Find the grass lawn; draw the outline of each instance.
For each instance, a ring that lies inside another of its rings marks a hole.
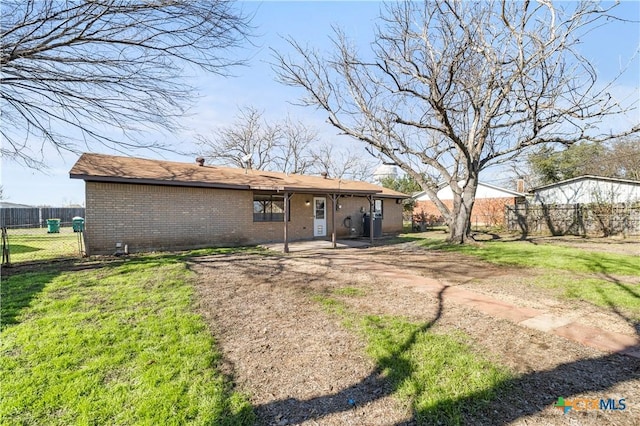
[[[137,258],[87,271],[30,273],[11,276],[2,282],[2,317],[0,375],[2,386],[0,416],[5,424],[209,424],[241,425],[254,423],[253,409],[243,396],[233,392],[228,381],[216,370],[220,357],[206,324],[193,310],[192,274],[178,255]]]
[[[80,253],[78,241],[78,233],[74,233],[71,227],[61,227],[59,233],[47,234],[47,228],[17,229],[8,229],[8,235],[11,263],[18,263],[30,261],[44,261],[54,259],[74,257],[80,257]]]
[[[367,353],[390,382],[395,396],[409,403],[413,410],[418,424],[435,424],[458,425],[464,423],[463,414],[489,404],[512,377],[506,369],[494,364],[472,350],[465,335],[461,333],[442,334],[431,330],[432,323],[419,324],[410,322],[403,318],[386,316],[364,315],[350,311],[344,303],[332,296],[318,295],[313,298],[328,312],[341,318],[345,327],[355,330],[363,336],[367,344]],[[362,295],[362,290],[350,287],[334,291],[335,296],[347,296],[358,297]]]
[[[615,310],[621,309],[629,312],[632,316],[640,321],[640,284],[631,284],[620,278],[627,277],[634,281],[636,277],[640,277],[640,260],[637,256],[598,252],[549,244],[536,244],[526,241],[515,241],[509,242],[493,241],[464,245],[451,245],[439,239],[426,239],[419,243],[428,249],[451,251],[471,255],[493,264],[541,269],[542,274],[533,278],[531,282],[538,286],[557,290],[558,294],[568,299],[577,299]]]

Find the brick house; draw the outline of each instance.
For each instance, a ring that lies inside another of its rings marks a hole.
[[[477,189],[476,196],[472,212],[471,221],[472,225],[485,226],[503,226],[505,223],[505,206],[512,206],[517,203],[524,202],[525,194],[511,190],[498,187],[480,182]],[[444,220],[436,206],[429,198],[425,191],[413,195],[415,201],[413,213],[413,217],[415,222],[431,226],[443,224]],[[452,208],[453,204],[453,193],[450,186],[446,185],[441,187],[437,194],[439,198],[448,208]]]
[[[85,234],[87,254],[109,254],[126,245],[131,252],[152,250],[183,249],[229,245],[248,245],[269,242],[284,242],[286,251],[289,241],[313,239],[332,239],[364,235],[363,215],[377,212],[381,215],[381,233],[402,232],[402,200],[409,196],[369,183],[322,177],[242,169],[175,162],[84,153],[69,172],[71,178],[84,180],[86,201]],[[369,237],[374,237],[377,220],[370,221]]]

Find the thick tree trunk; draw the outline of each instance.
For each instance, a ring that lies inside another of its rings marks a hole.
[[[449,232],[448,242],[455,244],[464,244],[469,238],[471,234],[471,216],[473,207],[475,200],[475,194],[477,187],[477,180],[473,179],[468,181],[460,195],[454,194],[453,204],[450,218],[448,222]]]

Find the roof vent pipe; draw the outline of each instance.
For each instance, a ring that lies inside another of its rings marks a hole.
[[[197,157],[195,160],[198,165],[200,166],[204,166],[205,160],[203,157]]]

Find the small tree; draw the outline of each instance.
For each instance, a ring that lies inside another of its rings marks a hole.
[[[615,141],[611,148],[608,156],[608,160],[612,165],[617,166],[617,176],[623,178],[640,181],[640,138],[636,137],[629,137]]]
[[[614,183],[608,183],[598,187],[593,188],[591,192],[591,198],[593,201],[587,205],[588,209],[595,218],[597,227],[601,231],[603,236],[606,237],[613,235],[621,230],[624,230],[624,226],[616,226],[616,213],[620,211],[624,223],[624,218],[629,212],[625,209],[620,207],[629,205],[629,200],[625,200],[620,203],[621,192]]]
[[[405,174],[405,175],[398,177],[388,176],[381,179],[380,184],[384,187],[409,195],[411,195],[422,190],[420,186],[411,176]],[[408,199],[403,201],[403,207],[405,212],[411,212],[412,214],[416,202],[412,199]]]
[[[605,145],[598,143],[582,143],[573,145],[561,151],[556,151],[553,146],[549,145],[544,146],[529,155],[527,158],[529,165],[537,183],[543,185],[558,182],[563,180],[585,175],[608,176],[615,176],[615,171],[605,159],[608,152]]]
[[[464,243],[470,233],[470,219],[480,173],[488,167],[518,158],[530,147],[547,143],[572,144],[579,141],[598,141],[610,139],[616,135],[602,135],[595,126],[605,118],[624,111],[596,81],[596,70],[578,53],[579,37],[606,18],[609,9],[592,2],[571,3],[491,1],[480,2],[444,0],[417,2],[392,2],[385,7],[370,54],[365,57],[340,29],[335,32],[333,54],[326,56],[290,38],[293,56],[275,51],[274,67],[282,83],[302,88],[306,94],[301,103],[325,110],[329,122],[343,133],[367,144],[418,182],[441,212],[449,228],[449,242]],[[437,197],[438,184],[443,182],[450,186],[454,197],[451,209]],[[640,132],[639,126],[620,134]]]
[[[545,145],[530,154],[527,158],[530,171],[536,185],[543,185],[585,175],[592,175],[616,178],[624,178],[634,180],[640,180],[640,138],[624,138],[617,140],[613,140],[607,143],[591,143],[587,142],[573,145],[561,150],[555,150],[553,146]]]

